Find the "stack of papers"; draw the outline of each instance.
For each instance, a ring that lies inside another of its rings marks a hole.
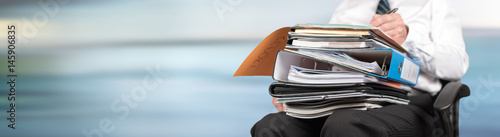
[[[322,84],[343,83],[359,83],[375,81],[373,77],[367,77],[366,74],[361,73],[357,72],[347,71],[334,71],[316,70],[303,68],[291,65],[290,71],[288,77],[289,82],[299,83],[316,84]]]
[[[308,119],[326,116],[339,109],[351,109],[362,110],[379,108],[385,105],[392,104],[398,104],[407,105],[409,102],[406,91],[395,89],[377,84],[357,83],[321,84],[308,84],[304,83],[298,84],[278,82],[271,84],[270,91],[271,95],[278,98],[276,103],[284,103],[288,115],[295,117]]]
[[[392,39],[386,40],[376,33],[376,31],[381,32],[377,28],[366,26],[332,25],[304,24],[300,24],[293,27],[289,33],[286,52],[278,52],[274,70],[274,78],[285,83],[296,83],[300,85],[282,84],[286,86],[275,86],[280,84],[271,85],[270,90],[271,95],[277,97],[278,103],[284,103],[288,115],[298,118],[316,118],[326,116],[339,109],[351,109],[362,110],[379,108],[389,104],[408,104],[407,93],[411,89],[408,85],[390,80],[381,78],[376,76],[387,76],[389,71],[391,56],[390,52],[382,54],[375,52],[376,48],[395,48],[397,52],[405,52],[405,49],[399,49],[397,44],[391,43]],[[288,72],[284,70],[288,66]],[[381,35],[385,35],[382,31]],[[286,77],[282,76],[286,73]]]
[[[288,74],[288,82],[298,83],[317,84],[329,84],[352,83],[376,83],[390,87],[407,91],[411,91],[411,87],[409,85],[403,84],[397,82],[385,80],[383,79],[377,78],[373,76],[358,72],[343,70],[332,71],[322,70],[316,70],[298,67],[299,66],[290,65],[290,71]]]
[[[371,26],[354,25],[336,24],[298,24],[292,28],[289,34],[289,44],[294,46],[298,46],[311,47],[311,46],[302,44],[298,45],[292,43],[295,41],[325,42],[362,42],[369,43],[368,45],[352,46],[346,46],[338,45],[338,47],[334,44],[327,44],[322,47],[343,48],[391,48],[401,53],[408,52],[389,36],[378,28]]]
[[[417,63],[406,56],[406,50],[378,28],[370,26],[335,24],[299,24],[293,27],[286,27],[275,31],[260,43],[245,60],[233,76],[267,76],[271,75],[276,82],[270,85],[269,90],[270,95],[277,98],[278,103],[284,103],[286,113],[292,117],[309,119],[326,116],[339,109],[353,109],[360,110],[375,109],[392,104],[409,104],[407,93],[411,90],[410,85],[416,85],[420,67]]]
[[[338,63],[339,64],[343,65],[360,69],[364,71],[376,74],[382,75],[385,73],[384,72],[381,67],[380,67],[376,61],[372,62],[371,63],[367,62],[360,61],[351,57],[340,51],[322,50],[298,49],[300,50],[297,51],[306,55],[313,56],[327,60],[333,61]]]
[[[352,101],[350,100],[324,100],[320,101],[309,101],[289,103],[286,103],[285,106],[287,109],[287,114],[294,117],[299,118],[307,119],[321,117],[330,115],[334,110],[339,109],[348,109],[361,110],[365,110],[369,108],[381,108],[382,106],[380,103],[376,102],[371,102],[367,100]]]

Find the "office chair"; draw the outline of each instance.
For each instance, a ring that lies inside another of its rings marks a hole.
[[[461,98],[466,97],[470,95],[470,90],[467,85],[463,84],[459,81],[450,81],[452,82],[442,80],[443,85],[444,85],[442,89],[437,96],[434,102],[433,107],[438,113],[440,119],[442,131],[444,131],[444,135],[447,137],[459,137],[459,129],[458,125],[459,115],[459,102]]]

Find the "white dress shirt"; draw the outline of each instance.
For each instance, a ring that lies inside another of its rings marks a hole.
[[[457,14],[451,6],[450,0],[388,0],[391,8],[399,8],[397,13],[401,15],[402,19],[409,28],[409,32],[405,41],[402,45],[410,54],[411,58],[420,63],[421,69],[417,84],[414,88],[429,92],[434,95],[441,89],[442,85],[438,79],[453,80],[458,80],[464,75],[468,68],[469,64],[468,56],[466,52],[462,34],[460,22]],[[379,0],[344,0],[335,10],[329,23],[334,24],[343,24],[368,25],[375,14]]]

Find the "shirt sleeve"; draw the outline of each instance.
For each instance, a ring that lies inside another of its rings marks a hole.
[[[421,64],[421,70],[441,79],[450,80],[459,80],[464,75],[468,68],[469,64],[468,56],[465,50],[465,45],[463,40],[460,22],[458,16],[451,6],[450,0],[444,0],[442,1],[431,1],[430,18],[431,19],[429,32],[420,32],[423,30],[413,27],[410,23],[409,28],[409,32],[406,40],[403,45],[409,52],[411,57]]]
[[[345,0],[339,5],[338,5],[336,9],[335,9],[329,22],[331,24],[341,24],[362,25],[368,25],[374,15],[379,1],[375,0]]]

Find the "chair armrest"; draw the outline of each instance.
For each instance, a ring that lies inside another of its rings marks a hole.
[[[449,108],[455,101],[461,99],[459,98],[465,97],[470,95],[470,90],[468,86],[458,81],[452,81],[454,82],[450,82],[445,85],[438,95],[433,105],[435,110],[444,110]]]

